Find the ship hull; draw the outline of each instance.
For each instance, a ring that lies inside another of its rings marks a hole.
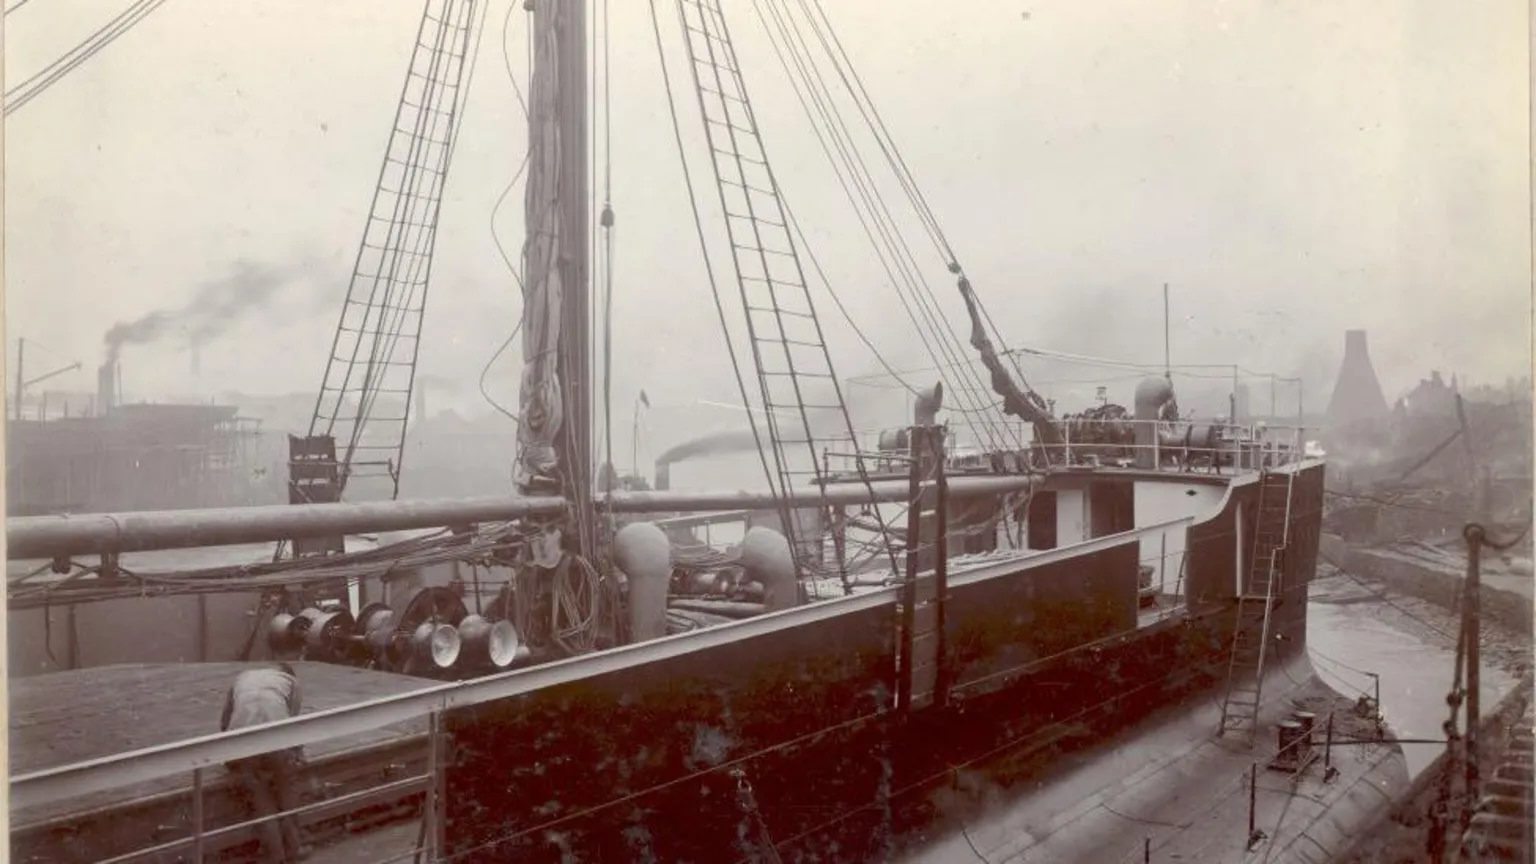
[[[445,841],[454,860],[730,860],[755,857],[770,844],[793,860],[881,860],[920,838],[935,817],[919,792],[945,782],[958,768],[1009,750],[1053,753],[1126,727],[1159,708],[1204,695],[1224,681],[1248,532],[1242,515],[1256,505],[1257,482],[1233,481],[1218,512],[1191,527],[1184,610],[1151,623],[1137,619],[1138,544],[1134,535],[1112,536],[952,580],[946,615],[950,696],[944,705],[910,713],[893,707],[900,619],[894,591],[841,599],[786,613],[781,628],[765,618],[737,639],[719,638],[638,668],[602,670],[518,697],[456,710],[446,718],[457,751],[449,773]],[[1307,587],[1315,567],[1322,498],[1322,465],[1298,466],[1280,600],[1273,615],[1273,664],[1285,664],[1305,655]]]

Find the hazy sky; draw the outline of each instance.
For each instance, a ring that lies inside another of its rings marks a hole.
[[[1161,283],[1172,284],[1174,361],[1227,363],[1308,376],[1309,406],[1323,408],[1348,327],[1365,327],[1389,399],[1435,368],[1485,381],[1528,370],[1531,317],[1526,3],[1515,0],[1450,4],[1425,0],[1203,2],[823,1],[959,255],[1009,343],[1151,361],[1162,357]],[[188,304],[204,284],[229,277],[240,263],[282,274],[283,286],[202,353],[202,377],[191,377],[184,339],[124,349],[124,385],[133,399],[232,389],[260,392],[314,391],[318,384],[420,14],[420,2],[174,0],[5,122],[6,344],[36,339],[36,362],[103,359],[103,334],[117,321]],[[613,5],[613,195],[617,217],[614,394],[622,418],[642,386],[662,405],[734,396],[681,184],[645,2],[616,0]],[[422,371],[467,385],[517,319],[520,297],[489,236],[489,211],[523,155],[524,127],[503,64],[500,35],[507,2],[492,3],[442,216]],[[848,307],[894,364],[924,360],[779,72],[748,0],[725,0],[777,174]],[[129,4],[127,0],[37,0],[5,17],[5,76],[12,84],[40,68]],[[878,366],[818,294],[842,376],[874,371]],[[949,316],[964,310],[938,260],[923,260]],[[514,253],[522,240],[520,189],[498,223]],[[512,68],[524,78],[524,15],[517,0],[510,35]],[[504,403],[516,399],[516,361],[495,367],[490,383]],[[671,0],[660,2],[673,63],[679,56]],[[1039,379],[1117,374],[1025,366]],[[89,372],[55,383],[90,390]]]

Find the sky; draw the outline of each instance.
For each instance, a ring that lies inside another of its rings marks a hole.
[[[1416,0],[1134,2],[823,0],[832,23],[1007,344],[1150,362],[1163,358],[1162,285],[1169,284],[1173,362],[1227,364],[1303,378],[1308,409],[1324,408],[1349,327],[1369,329],[1372,355],[1389,400],[1435,369],[1488,383],[1530,370],[1531,284],[1527,4],[1510,0],[1455,5]],[[205,341],[194,377],[184,329],[123,350],[123,383],[129,399],[315,391],[321,377],[422,8],[416,1],[172,0],[11,117],[5,118],[5,308],[8,357],[26,337],[29,364],[86,364],[49,385],[89,391],[113,324],[194,305],[214,287],[264,273],[259,301]],[[732,411],[702,422],[684,407],[738,400],[682,186],[646,2],[611,4],[611,196],[615,211],[613,416],[619,450],[638,391],[686,425],[733,424]],[[525,126],[507,71],[526,82],[525,14],[518,1],[490,3],[442,212],[420,369],[440,392],[432,403],[471,413],[489,411],[474,383],[518,318],[521,297],[491,238],[491,211],[524,155]],[[776,175],[849,314],[892,365],[909,369],[927,362],[807,126],[748,0],[724,2]],[[5,80],[24,80],[130,4],[127,0],[31,0],[4,18]],[[821,292],[816,295],[839,376],[865,375],[881,368]],[[1054,382],[1110,377],[1111,398],[1130,401],[1124,371],[1025,362],[1025,372],[1049,396]],[[950,276],[913,234],[924,272],[951,321],[965,315]],[[516,404],[517,350],[490,367],[486,386],[502,404]],[[688,100],[671,0],[659,0],[673,83]],[[523,232],[520,186],[495,223],[514,254]],[[687,136],[695,182],[708,181],[701,142]],[[696,105],[680,100],[684,121],[697,124]],[[895,400],[872,390],[849,398]]]

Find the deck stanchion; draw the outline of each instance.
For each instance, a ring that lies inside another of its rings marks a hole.
[[[439,861],[441,850],[441,823],[438,817],[441,800],[440,727],[440,711],[434,710],[429,715],[427,766],[427,788],[422,815],[426,857],[427,863]]]
[[[195,768],[192,772],[192,824],[194,844],[192,861],[196,864],[201,864],[204,860],[205,847],[204,838],[204,817],[203,772],[201,768]]]

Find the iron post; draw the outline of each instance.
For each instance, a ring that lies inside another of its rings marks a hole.
[[[1481,548],[1484,537],[1482,526],[1474,524],[1467,527],[1464,532],[1468,548],[1468,563],[1463,608],[1466,637],[1466,731],[1465,735],[1466,773],[1466,800],[1470,804],[1478,800],[1479,773],[1477,757],[1477,736],[1480,713],[1480,568]]]

